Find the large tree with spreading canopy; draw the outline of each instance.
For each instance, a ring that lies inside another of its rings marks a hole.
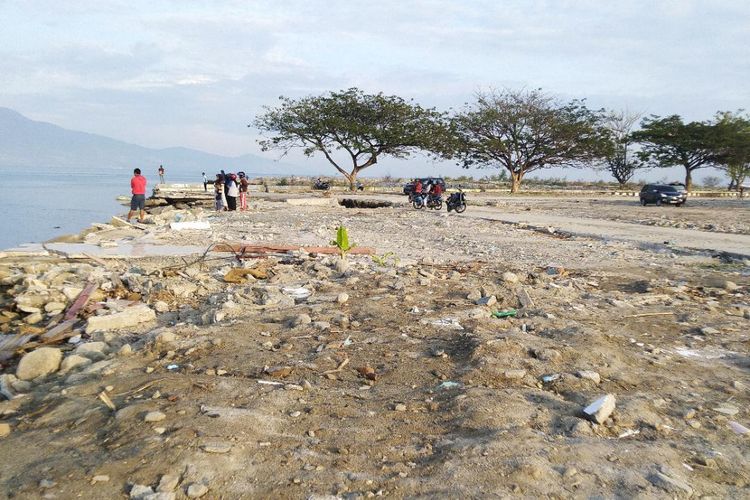
[[[369,95],[357,88],[297,99],[280,97],[281,104],[275,108],[265,107],[264,113],[254,119],[253,126],[270,136],[258,141],[263,151],[278,149],[285,153],[294,148],[302,148],[305,155],[310,156],[321,152],[331,165],[348,180],[350,187],[354,191],[357,177],[361,171],[376,164],[382,156],[405,158],[416,151],[433,149],[433,144],[442,127],[442,114],[432,109],[427,109],[397,96],[388,96],[381,93]]]

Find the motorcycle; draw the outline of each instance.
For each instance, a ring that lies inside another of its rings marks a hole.
[[[329,182],[318,179],[315,183],[313,187],[314,189],[319,190],[329,190],[330,188],[330,184]]]
[[[465,195],[462,190],[459,189],[458,191],[451,194],[448,198],[446,202],[447,212],[454,210],[458,213],[463,213],[466,209],[466,202]]]
[[[412,204],[415,209],[419,209],[428,208],[436,210],[441,210],[443,203],[441,196],[426,195],[422,194],[423,195],[414,195],[412,198]]]

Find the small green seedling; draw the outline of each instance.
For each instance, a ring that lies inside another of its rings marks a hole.
[[[342,259],[346,259],[346,254],[356,246],[356,244],[350,244],[349,242],[348,233],[345,227],[342,225],[338,227],[336,235],[336,240],[331,241],[331,245],[336,246],[339,250],[340,255]]]
[[[382,267],[387,267],[389,264],[389,260],[392,265],[398,265],[400,259],[392,252],[388,252],[380,256],[376,255],[372,255],[371,257],[374,263]]]

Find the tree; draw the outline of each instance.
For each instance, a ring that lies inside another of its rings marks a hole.
[[[742,114],[742,110],[735,113],[727,112],[721,112],[716,115],[717,141],[717,152],[719,159],[720,168],[726,172],[730,179],[730,189],[735,188],[742,184],[746,177],[750,177],[750,118]]]
[[[499,168],[507,170],[511,178],[511,193],[517,193],[524,175],[536,170],[557,166],[579,166],[597,157],[603,139],[596,126],[600,115],[587,109],[582,101],[573,101],[562,105],[539,89],[528,90],[478,93],[474,104],[453,116],[452,123],[454,138],[451,148],[443,151],[443,156],[456,159],[465,169],[474,166],[481,168]]]
[[[674,115],[664,118],[653,115],[641,121],[641,130],[632,133],[633,139],[642,145],[642,150],[639,154],[640,158],[651,166],[662,167],[683,166],[686,172],[685,183],[686,190],[690,191],[692,187],[692,173],[696,170],[717,165],[720,155],[717,151],[717,130],[713,124],[706,122],[696,122],[684,123],[679,115]]]
[[[255,118],[253,125],[263,132],[271,133],[272,137],[258,141],[263,151],[280,148],[285,154],[293,148],[302,147],[305,155],[311,156],[319,152],[348,180],[351,190],[355,190],[357,176],[363,170],[377,163],[381,156],[405,158],[415,151],[431,148],[432,141],[441,128],[443,115],[431,109],[424,109],[420,106],[396,96],[386,96],[381,93],[368,95],[356,88],[295,100],[281,96],[281,105],[276,108],[265,107],[265,113]],[[348,166],[336,158],[340,152],[347,159]]]
[[[632,128],[641,116],[637,114],[624,111],[616,112],[612,111],[606,115],[602,122],[603,132],[607,139],[601,160],[602,164],[602,169],[607,171],[617,180],[622,188],[635,174],[638,170],[646,168],[646,164],[637,157],[631,150],[633,144],[631,136]]]

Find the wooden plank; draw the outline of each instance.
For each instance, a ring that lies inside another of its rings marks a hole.
[[[84,307],[90,296],[99,286],[95,283],[89,283],[78,296],[70,308],[69,308],[64,317],[65,320],[69,320],[76,317],[81,309]]]

